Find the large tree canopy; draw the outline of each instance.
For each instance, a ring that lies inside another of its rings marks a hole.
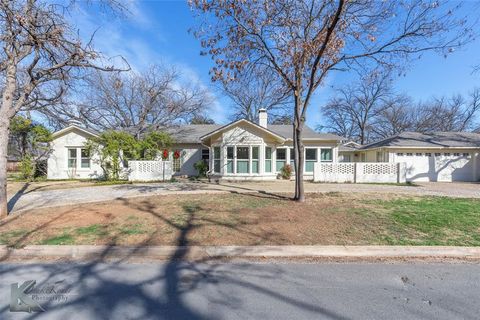
[[[211,57],[215,65],[211,70],[212,80],[217,81],[235,81],[244,69],[259,65],[270,70],[283,85],[292,97],[296,189],[295,200],[304,201],[303,179],[304,151],[302,135],[308,107],[315,91],[324,81],[329,73],[336,70],[361,69],[380,64],[390,68],[404,65],[407,59],[429,50],[436,50],[446,54],[470,40],[470,30],[466,19],[457,13],[458,6],[423,0],[397,1],[357,0],[353,1],[335,0],[280,0],[246,1],[227,0],[223,1],[205,0],[190,0],[191,5],[201,19],[194,31],[204,49],[202,53]]]
[[[85,79],[86,86],[80,86],[62,103],[56,104],[42,110],[42,113],[62,126],[71,119],[75,119],[90,127],[100,130],[124,130],[138,137],[151,130],[156,130],[177,124],[180,121],[189,122],[203,113],[207,109],[211,99],[209,92],[201,86],[182,81],[180,72],[173,68],[169,68],[159,65],[154,65],[142,72],[133,71],[109,73],[95,72]]]
[[[55,3],[37,0],[1,0],[0,5],[0,69],[0,94],[1,98],[0,113],[0,216],[7,216],[6,179],[6,170],[7,148],[9,136],[10,121],[19,111],[42,110],[52,104],[57,103],[73,80],[83,78],[86,69],[94,69],[106,71],[114,70],[112,64],[93,48],[91,41],[86,43],[82,42],[78,34],[69,24],[64,15],[66,11],[61,2]]]

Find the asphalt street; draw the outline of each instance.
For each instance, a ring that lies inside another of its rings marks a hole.
[[[449,319],[478,319],[480,315],[480,265],[461,263],[344,263],[239,262],[235,263],[204,262],[200,263],[175,262],[151,263],[84,263],[0,264],[0,319],[202,319]],[[24,298],[21,294],[22,284],[29,279],[37,282],[27,293],[32,300],[14,299],[13,305],[24,307],[34,301],[46,311],[40,312],[10,312],[12,283],[17,296]]]

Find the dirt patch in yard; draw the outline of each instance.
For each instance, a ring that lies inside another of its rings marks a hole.
[[[23,213],[0,222],[0,241],[13,246],[22,246],[28,244],[102,244],[135,245],[143,244],[154,245],[218,245],[293,244],[364,244],[368,233],[374,230],[362,222],[362,217],[351,212],[368,209],[368,205],[356,201],[355,197],[346,197],[340,194],[310,194],[307,202],[299,204],[281,196],[273,196],[256,194],[246,195],[237,194],[164,196],[115,200],[110,202],[80,205],[73,207],[46,208]]]
[[[305,203],[297,203],[290,200],[287,195],[249,194],[223,194],[213,195],[205,194],[171,195],[123,199],[107,202],[35,210],[12,216],[0,222],[0,243],[18,247],[30,244],[93,244],[126,245],[284,245],[292,244],[301,245],[354,245],[383,244],[480,245],[478,230],[480,223],[479,200],[461,199],[407,197],[390,194],[352,194],[331,192],[323,194],[309,194]]]

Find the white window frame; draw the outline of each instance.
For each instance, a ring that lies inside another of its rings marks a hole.
[[[67,168],[70,169],[77,169],[78,167],[78,148],[76,147],[67,147]],[[71,156],[70,150],[75,150],[75,156],[74,158],[72,157]],[[74,160],[74,164],[72,167],[70,164],[70,160]]]
[[[319,158],[320,162],[333,162],[334,156],[333,148],[329,147],[327,148],[320,148],[319,154]],[[330,150],[331,158],[330,160],[322,160],[322,150]]]
[[[288,155],[288,147],[277,147],[275,150],[275,172],[280,172],[280,169],[277,168],[277,162],[282,161],[284,162],[284,167],[287,163],[288,160],[289,162]],[[285,159],[278,159],[278,150],[285,150]]]
[[[80,148],[80,168],[83,169],[90,169],[91,167],[91,156],[89,150],[85,148]],[[88,157],[83,157],[82,152],[84,150],[86,150],[88,153]],[[83,166],[83,162],[84,160],[88,160],[88,167],[85,167]]]
[[[319,149],[317,148],[309,147],[305,147],[304,150],[304,158],[305,162],[304,167],[304,172],[309,173],[313,173],[313,168],[312,171],[306,171],[307,163],[314,163],[318,162],[319,158]],[[310,150],[314,150],[315,152],[315,159],[313,160],[307,160],[307,149]],[[332,161],[333,159],[333,150],[332,152]]]

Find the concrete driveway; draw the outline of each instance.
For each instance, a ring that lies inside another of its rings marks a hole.
[[[93,186],[54,190],[44,190],[36,191],[25,189],[9,194],[9,208],[14,212],[44,207],[52,207],[113,200],[121,198],[175,194],[216,193],[293,193],[294,187],[293,181],[273,181],[269,182],[248,182],[232,183],[224,182],[220,183],[194,182],[162,183],[152,183],[103,186]],[[326,184],[306,182],[305,189],[307,193],[324,192],[344,192],[383,193],[425,196],[441,196],[471,198],[480,198],[480,184],[476,183],[423,183],[416,186],[372,184]]]

